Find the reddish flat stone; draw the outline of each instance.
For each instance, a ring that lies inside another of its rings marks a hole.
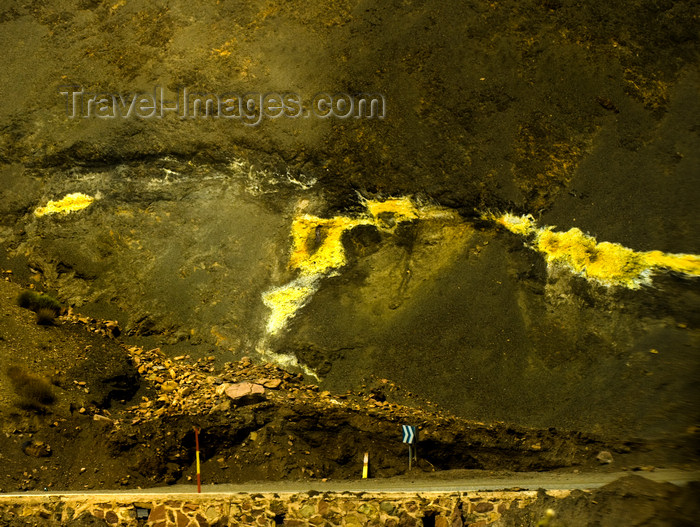
[[[165,521],[166,517],[165,510],[166,512],[165,506],[161,504],[152,509],[150,513],[148,518],[148,522],[154,522]]]
[[[250,397],[261,396],[265,390],[262,385],[245,382],[229,385],[225,390],[226,395],[235,401],[243,398]]]

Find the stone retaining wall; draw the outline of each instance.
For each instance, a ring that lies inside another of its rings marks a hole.
[[[345,493],[311,493],[301,494],[140,494],[128,495],[106,494],[87,497],[79,495],[55,495],[51,496],[31,495],[20,497],[0,496],[0,524],[75,526],[85,525],[175,527],[254,526],[344,526],[363,527],[367,526],[410,527],[430,526],[441,527],[484,527],[494,522],[510,507],[523,507],[536,499],[537,493],[533,491],[399,494]],[[549,492],[557,497],[565,497],[569,491]]]

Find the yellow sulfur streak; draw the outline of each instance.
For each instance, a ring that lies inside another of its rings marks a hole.
[[[359,225],[372,223],[367,219],[353,219],[341,216],[329,219],[325,219],[313,216],[303,215],[292,222],[292,251],[289,263],[290,268],[299,270],[302,274],[307,276],[325,274],[344,265],[346,261],[341,238],[344,232]]]
[[[371,216],[376,219],[382,214],[391,213],[395,215],[397,221],[416,219],[420,216],[420,210],[417,209],[410,198],[406,197],[400,198],[392,198],[384,201],[368,200],[363,203]]]
[[[640,280],[645,281],[644,273],[650,271],[641,254],[620,245],[607,242],[597,243],[595,238],[585,235],[577,227],[565,232],[555,232],[549,229],[542,229],[538,231],[536,243],[539,251],[545,254],[548,264],[556,263],[565,265],[578,274],[606,285],[621,285],[634,288]]]
[[[535,228],[534,220],[531,215],[525,216],[516,216],[508,213],[498,217],[491,215],[488,217],[516,234],[525,235],[533,232]]]
[[[694,276],[700,276],[700,256],[688,254],[667,254],[660,251],[651,251],[643,254],[645,254],[645,259],[648,265],[660,268],[664,268],[681,273]]]
[[[294,219],[292,226],[292,250],[289,263],[291,269],[299,270],[303,276],[326,274],[345,265],[346,260],[342,242],[343,233],[360,225],[372,225],[381,230],[391,232],[398,223],[418,219],[430,218],[449,213],[456,217],[456,213],[437,207],[428,206],[417,208],[409,197],[387,199],[383,201],[367,200],[363,203],[369,214],[354,218],[339,216],[328,219],[305,214]]]
[[[544,255],[549,265],[562,265],[579,275],[607,286],[617,285],[634,289],[643,284],[649,284],[652,272],[656,269],[666,269],[692,276],[700,276],[700,256],[685,254],[668,254],[660,251],[638,252],[618,244],[607,242],[598,243],[594,237],[585,234],[576,227],[564,232],[553,231],[551,227],[537,228],[532,216],[519,217],[509,214],[499,216],[489,215],[485,216],[517,234],[524,235],[534,235],[534,247]]]
[[[458,213],[433,206],[417,207],[409,197],[389,198],[383,201],[365,200],[363,204],[367,212],[356,217],[338,216],[331,218],[323,218],[306,214],[300,215],[293,220],[291,228],[292,245],[288,268],[299,272],[299,277],[291,282],[267,292],[263,293],[263,303],[271,309],[267,325],[268,334],[277,334],[305,303],[317,289],[320,279],[334,274],[347,263],[342,237],[345,232],[360,225],[372,225],[385,232],[392,232],[398,223],[420,219],[441,217],[458,220]]]
[[[81,193],[72,193],[57,201],[49,201],[45,207],[40,207],[35,210],[34,214],[39,217],[46,215],[59,213],[62,214],[66,214],[84,209],[91,205],[95,198]]]
[[[315,283],[309,280],[297,280],[278,288],[273,289],[263,294],[263,303],[271,309],[266,329],[269,334],[276,334],[284,327],[289,319],[300,309],[316,290]]]

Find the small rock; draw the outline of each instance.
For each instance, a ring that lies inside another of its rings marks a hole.
[[[282,383],[282,379],[268,379],[263,382],[262,385],[266,388],[272,389],[276,389],[280,387]]]
[[[177,389],[178,385],[178,383],[172,380],[164,381],[161,385],[161,390],[164,392],[169,393],[167,392],[172,392]]]
[[[217,386],[215,390],[216,395],[220,396],[224,394],[228,388],[232,386],[232,384],[228,383],[224,383],[222,384]]]
[[[226,400],[216,405],[211,409],[210,413],[225,411],[229,411],[231,408],[231,402],[230,400]]]
[[[51,456],[51,447],[47,444],[43,442],[39,441],[26,441],[22,446],[22,450],[24,454],[30,456],[39,458],[40,457],[47,457]]]
[[[105,325],[106,329],[108,333],[115,337],[117,337],[121,334],[121,330],[118,326],[118,322],[116,321],[107,321]]]
[[[601,451],[596,457],[597,460],[602,464],[610,464],[614,462],[614,459],[612,455],[609,451]]]

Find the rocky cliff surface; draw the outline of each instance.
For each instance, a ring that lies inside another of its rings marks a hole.
[[[389,378],[462,417],[692,442],[696,434],[700,297],[697,174],[700,152],[696,13],[691,2],[624,2],[625,6],[561,1],[503,2],[229,2],[205,7],[189,2],[7,2],[1,10],[0,149],[0,243],[2,263],[20,281],[55,292],[61,301],[93,315],[118,319],[128,335],[155,340],[168,353],[213,353],[225,360],[259,356],[319,379],[321,385],[341,391]],[[124,99],[162,89],[173,99],[185,89],[200,93],[298,93],[306,104],[318,93],[384,95],[386,118],[264,118],[258,124],[220,117],[111,117],[86,103],[92,94],[121,94]],[[503,220],[507,212],[536,226],[528,230]],[[85,92],[76,116],[65,94]],[[558,233],[545,244],[538,230]]]

